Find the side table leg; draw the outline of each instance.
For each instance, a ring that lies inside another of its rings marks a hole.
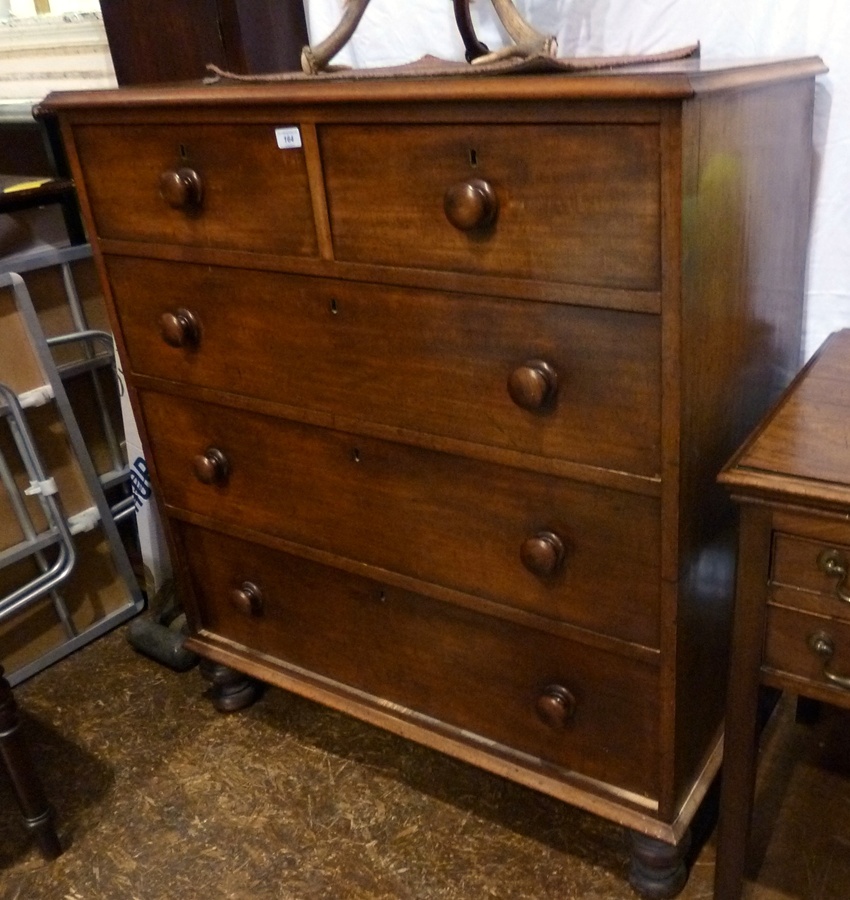
[[[211,683],[210,697],[214,707],[221,712],[233,712],[241,710],[253,704],[258,698],[262,689],[261,683],[230,667],[205,659],[201,659],[199,667],[203,677]]]
[[[685,886],[688,876],[688,872],[685,858],[690,848],[691,838],[687,830],[678,844],[669,844],[637,832],[630,832],[632,848],[631,864],[629,874],[629,883],[638,894],[651,900],[663,900],[677,896]]]
[[[0,757],[10,777],[26,828],[33,833],[43,855],[48,860],[58,857],[63,852],[53,824],[53,814],[34,769],[30,755],[21,732],[17,706],[11,689],[0,666]]]
[[[729,677],[730,689],[727,697],[720,808],[714,894],[715,900],[738,900],[742,894],[754,793],[756,770],[758,703],[762,647],[766,620],[766,595],[770,561],[771,516],[769,511],[760,507],[742,509],[739,544],[739,555]]]

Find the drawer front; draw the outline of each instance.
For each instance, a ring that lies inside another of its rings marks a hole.
[[[393,443],[148,392],[142,395],[142,407],[166,504],[425,581],[651,646],[658,645],[659,569],[659,513],[657,500]],[[192,473],[196,460],[203,478],[221,480],[205,485]],[[219,451],[227,464],[215,463]]]
[[[785,603],[820,614],[850,620],[850,547],[839,544],[807,539],[777,532],[774,537],[773,554],[771,568],[771,595]]]
[[[659,471],[660,415],[660,324],[656,316],[532,302],[453,295],[256,272],[115,257],[107,260],[110,278],[133,371],[332,414],[535,454],[651,476]],[[168,346],[160,330],[163,315],[171,326],[187,307],[195,326],[177,336],[184,346]]]
[[[776,605],[768,605],[767,632],[762,665],[779,673],[803,679],[814,687],[828,690],[834,698],[830,701],[850,708],[850,623]]]
[[[151,127],[147,125],[78,126],[74,133],[98,234],[102,238],[177,244],[196,247],[236,249],[300,256],[317,255],[317,242],[303,149],[278,149],[273,125],[239,125],[188,124]],[[161,190],[161,178],[166,177],[165,193],[176,207],[167,202]]]
[[[321,127],[320,138],[335,256],[342,260],[657,291],[660,284],[660,156],[658,127],[651,125],[484,125],[417,126],[343,125]]]
[[[656,794],[657,672],[650,666],[445,604],[197,528],[183,526],[180,531],[203,628],[262,653],[562,767],[648,795]],[[540,717],[550,711],[549,725]],[[251,595],[253,607],[243,602]]]

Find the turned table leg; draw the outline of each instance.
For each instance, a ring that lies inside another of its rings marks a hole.
[[[199,666],[202,676],[211,683],[210,697],[214,707],[221,712],[234,712],[246,708],[254,703],[261,693],[262,687],[261,683],[240,672],[225,665],[202,659]]]
[[[685,858],[690,848],[691,838],[687,830],[678,844],[670,844],[637,832],[631,832],[632,855],[629,876],[629,883],[638,894],[651,900],[663,900],[677,896],[684,887],[688,877],[688,872]]]
[[[21,732],[17,706],[11,689],[0,666],[0,757],[10,777],[26,827],[33,833],[44,857],[49,860],[58,857],[62,851],[53,823],[52,812],[32,764],[30,755]]]

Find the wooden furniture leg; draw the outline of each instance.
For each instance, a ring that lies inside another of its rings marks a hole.
[[[234,712],[246,708],[254,703],[258,698],[262,688],[259,682],[230,667],[207,660],[202,658],[199,665],[202,676],[211,683],[210,697],[214,707],[221,712]]]
[[[49,860],[57,857],[63,852],[53,824],[53,814],[34,769],[30,755],[21,732],[17,706],[11,689],[0,666],[0,757],[10,777],[26,827],[33,833],[44,857]]]
[[[691,840],[690,831],[686,831],[679,843],[673,845],[635,831],[631,831],[631,861],[629,873],[629,884],[640,896],[654,900],[664,900],[675,897],[683,890],[688,877],[688,872],[685,858],[690,848]]]
[[[732,651],[726,719],[714,895],[717,900],[737,900],[742,893],[750,821],[753,803],[756,767],[759,676],[766,611],[764,598],[769,570],[771,514],[764,509],[754,507],[743,511],[740,533],[738,578],[732,640]]]

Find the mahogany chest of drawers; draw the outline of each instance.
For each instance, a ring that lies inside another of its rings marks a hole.
[[[727,500],[714,481],[720,467],[798,366],[810,174],[813,90],[819,59],[728,67],[695,62],[571,76],[194,86],[51,96],[45,107],[59,116],[103,278],[186,598],[194,650],[219,665],[290,689],[622,823],[635,833],[632,882],[654,897],[673,894],[686,877],[681,860],[690,821],[719,766],[734,554]],[[215,668],[223,705],[240,692]]]

